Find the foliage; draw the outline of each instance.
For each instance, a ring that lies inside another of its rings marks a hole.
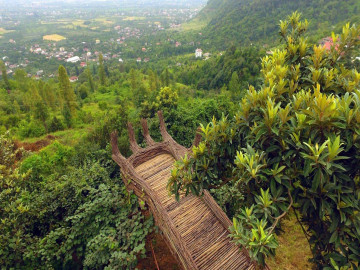
[[[49,131],[51,132],[55,132],[61,130],[63,130],[65,128],[63,123],[58,118],[54,116],[51,121],[49,125]]]
[[[64,107],[68,107],[71,113],[71,115],[74,115],[76,108],[76,97],[74,92],[70,84],[70,81],[65,68],[64,67],[60,65],[59,68],[59,87],[64,100]]]
[[[7,71],[4,63],[2,62],[4,61],[0,61],[0,66],[1,70],[2,78],[4,82],[5,88],[8,90],[12,89],[11,88],[7,75]]]
[[[136,196],[128,192],[117,175],[111,177],[115,167],[109,159],[109,155],[107,151],[97,149],[93,146],[78,147],[76,155],[73,148],[64,146],[56,142],[41,151],[26,158],[22,163],[20,169],[14,166],[21,150],[15,150],[14,145],[9,136],[0,136],[0,263],[4,268],[32,269],[130,269],[135,267],[138,255],[144,255],[145,237],[152,229],[153,223],[152,218],[145,218],[140,211]],[[86,153],[90,147],[93,152]]]
[[[99,57],[99,74],[100,84],[103,86],[107,85],[106,84],[106,77],[104,65],[103,56],[100,52]],[[91,82],[91,78],[89,75],[89,81],[91,84],[90,80]]]
[[[360,92],[359,88],[360,76],[356,70],[348,70],[342,64],[343,57],[359,43],[360,28],[347,24],[339,38],[333,33],[333,38],[339,42],[328,52],[321,46],[310,46],[303,35],[307,27],[307,21],[300,21],[299,13],[295,13],[286,20],[280,23],[280,33],[286,44],[285,49],[275,51],[272,56],[267,56],[262,59],[262,73],[264,77],[264,84],[258,92],[251,85],[240,105],[239,111],[232,120],[224,116],[218,121],[214,118],[212,122],[201,128],[203,140],[198,147],[193,147],[192,158],[186,157],[177,164],[168,185],[171,192],[178,196],[180,191],[200,195],[203,189],[219,188],[230,182],[236,182],[245,197],[240,216],[234,220],[233,235],[235,241],[245,246],[254,260],[263,265],[266,257],[274,253],[276,242],[273,234],[281,223],[281,219],[292,209],[301,214],[301,223],[307,226],[306,234],[312,248],[313,258],[320,269],[330,267],[334,263],[340,267],[357,268],[360,251],[360,199],[359,164]]]
[[[231,0],[227,1],[215,0],[210,0],[207,5],[200,13],[196,19],[207,22],[207,26],[202,30],[203,38],[203,44],[209,42],[210,46],[223,50],[234,44],[239,44],[249,46],[254,43],[263,46],[271,48],[273,44],[276,44],[277,38],[276,34],[278,30],[274,22],[278,22],[289,14],[296,11],[303,13],[305,17],[311,18],[311,22],[309,26],[310,33],[318,39],[323,38],[326,32],[330,29],[335,27],[340,30],[342,25],[348,21],[355,23],[360,23],[358,14],[360,7],[359,1],[355,0],[344,1],[332,0],[310,0],[306,1],[290,0],[274,0],[270,1],[262,0]]]
[[[18,133],[21,138],[27,138],[38,137],[43,135],[47,132],[46,131],[42,123],[38,121],[32,121],[28,122],[24,120],[20,122],[19,125]]]
[[[247,88],[249,84],[256,86],[260,86],[259,74],[260,76],[260,57],[266,53],[263,50],[255,46],[238,48],[234,46],[230,46],[225,52],[220,54],[220,56],[213,55],[210,59],[200,62],[196,61],[187,65],[179,69],[179,80],[184,83],[190,85],[194,85],[199,89],[204,89],[208,90],[215,89],[220,89],[225,85],[229,85],[229,84],[235,71],[238,76],[239,90],[243,90]]]

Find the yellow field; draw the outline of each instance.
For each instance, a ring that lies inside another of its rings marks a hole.
[[[54,24],[65,25],[61,28],[71,29],[75,29],[76,26],[83,27],[87,27],[89,26],[84,24],[85,21],[83,20],[70,20],[60,19],[60,20],[49,22],[41,21],[41,24],[48,25],[52,25]]]
[[[43,36],[43,40],[54,41],[60,41],[66,39],[65,37],[57,34],[52,34],[54,35],[47,35]]]
[[[143,17],[127,17],[122,20],[124,21],[131,21],[140,20],[144,20],[147,18]]]
[[[105,25],[113,25],[114,23],[114,22],[105,18],[96,18],[95,21],[100,22]]]
[[[75,20],[77,21],[73,21],[72,23],[74,26],[87,27],[89,27],[83,23],[86,21],[82,20]]]
[[[14,32],[14,30],[7,30],[3,28],[0,27],[0,35],[7,34],[7,33]]]

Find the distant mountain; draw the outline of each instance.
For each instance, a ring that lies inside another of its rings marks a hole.
[[[209,0],[206,7],[199,13],[197,20],[207,21],[207,25],[202,33],[209,44],[224,49],[233,44],[248,44],[258,42],[263,44],[266,43],[273,44],[278,38],[278,28],[279,20],[283,20],[294,11],[297,10],[303,14],[303,18],[309,19],[310,24],[309,29],[311,34],[318,38],[335,30],[339,30],[341,25],[347,22],[360,22],[360,0]]]

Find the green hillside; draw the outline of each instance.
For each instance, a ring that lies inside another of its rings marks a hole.
[[[302,1],[293,0],[209,0],[208,4],[200,13],[197,19],[209,22],[203,31],[203,36],[211,45],[223,50],[232,44],[248,45],[257,41],[261,44],[273,44],[277,42],[278,22],[297,10],[302,13],[304,18],[310,18],[309,33],[316,38],[320,38],[334,30],[340,30],[341,26],[346,22],[356,22],[360,21],[360,17],[358,13],[360,10],[360,1],[356,0],[304,0]]]

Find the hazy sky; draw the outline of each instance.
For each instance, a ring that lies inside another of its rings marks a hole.
[[[73,6],[77,7],[86,6],[96,6],[96,3],[102,4],[102,6],[107,3],[111,6],[125,6],[129,7],[138,6],[155,6],[159,7],[163,4],[167,6],[176,6],[180,7],[187,6],[187,7],[192,6],[194,7],[205,4],[208,0],[0,0],[0,11],[10,10],[15,11],[22,8],[39,8],[43,7],[45,8],[49,7],[50,8],[62,6],[66,7]]]

